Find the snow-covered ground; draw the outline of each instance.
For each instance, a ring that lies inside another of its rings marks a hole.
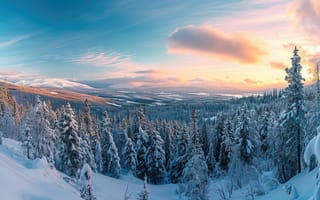
[[[49,167],[45,160],[38,159],[34,160],[27,160],[22,154],[21,145],[19,142],[9,139],[4,139],[3,145],[0,145],[0,199],[7,200],[80,200],[80,192],[73,186],[64,181],[65,175]],[[123,200],[127,186],[131,199],[136,199],[137,195],[143,188],[143,181],[142,181],[131,176],[123,176],[120,180],[111,178],[100,174],[94,174],[93,179],[94,191],[98,199],[99,200]],[[148,185],[151,198],[153,200],[173,199],[179,199],[175,193],[176,185],[164,185],[158,186]]]
[[[49,167],[45,160],[38,159],[34,160],[28,160],[22,154],[21,146],[19,142],[9,139],[3,139],[3,145],[0,145],[0,199],[11,200],[61,200],[65,199],[70,200],[76,200],[81,199],[79,192],[75,186],[64,181],[65,175]],[[98,199],[119,200],[123,200],[126,189],[132,200],[137,198],[137,194],[143,189],[143,181],[131,176],[123,176],[119,179],[110,178],[101,174],[94,174],[93,180],[94,191]],[[268,192],[262,196],[255,197],[256,200],[285,200],[290,199],[285,189],[285,185],[291,184],[297,191],[298,196],[297,200],[307,200],[312,196],[316,182],[316,176],[317,168],[311,172],[304,172],[293,178],[288,183]],[[151,200],[176,200],[180,199],[176,193],[177,185],[171,184],[165,185],[147,185],[150,192]],[[232,200],[245,200],[248,192],[248,187],[241,190],[233,191]],[[214,181],[209,190],[209,199],[220,199],[214,190],[215,184],[223,183],[223,180]]]

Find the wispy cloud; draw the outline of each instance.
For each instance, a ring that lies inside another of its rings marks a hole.
[[[254,85],[262,83],[262,81],[255,80],[253,79],[248,78],[244,79],[244,82],[248,84],[254,84]]]
[[[13,45],[23,40],[25,40],[31,37],[31,34],[24,34],[26,35],[22,35],[18,37],[5,41],[0,42],[0,48],[1,48]]]
[[[172,33],[169,38],[168,51],[170,53],[176,53],[191,54],[208,56],[217,58],[221,58],[236,61],[243,63],[256,63],[260,60],[262,56],[268,54],[260,48],[254,41],[252,41],[247,37],[241,34],[227,34],[220,31],[211,27],[205,26],[200,27],[190,26],[185,27],[179,28]]]
[[[74,59],[72,59],[72,63],[73,62],[80,64],[88,65],[98,67],[117,67],[127,65],[131,63],[132,61],[128,56],[115,52],[111,52],[103,53],[105,52],[102,52],[98,53],[88,53],[84,55],[82,55]]]
[[[284,70],[286,68],[286,64],[279,62],[270,62],[270,64],[271,68],[275,69]]]
[[[320,30],[320,22],[319,24],[320,18],[320,1],[316,0],[294,0],[291,6],[291,13],[296,21],[298,22],[298,26],[303,28],[306,32],[318,38],[318,33]]]

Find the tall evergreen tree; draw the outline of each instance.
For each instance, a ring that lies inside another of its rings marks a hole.
[[[228,170],[229,163],[232,155],[232,149],[234,145],[234,135],[231,122],[229,118],[226,118],[224,125],[222,137],[221,152],[220,150],[219,160],[219,164],[221,169],[227,172]]]
[[[205,200],[207,199],[208,181],[208,169],[207,165],[205,161],[205,157],[200,143],[197,125],[197,112],[194,108],[191,113],[191,125],[192,145],[190,145],[191,158],[189,159],[184,168],[182,176],[182,181],[184,184],[184,190],[189,199]]]
[[[135,148],[137,155],[137,163],[136,174],[138,178],[142,179],[147,173],[146,154],[147,149],[148,141],[149,140],[147,132],[140,127],[139,128],[139,132],[135,135],[137,135],[137,138]]]
[[[304,88],[303,83],[304,79],[301,74],[302,67],[300,63],[301,59],[298,53],[298,49],[295,47],[291,61],[291,67],[286,69],[287,76],[286,74],[285,80],[289,83],[285,91],[285,95],[287,103],[287,107],[285,111],[281,114],[281,121],[280,128],[281,134],[280,138],[281,142],[280,145],[283,150],[279,152],[281,157],[278,161],[278,175],[281,181],[285,182],[295,175],[301,172],[301,164],[302,138],[304,135],[305,112],[304,97]]]
[[[93,192],[92,181],[92,171],[89,165],[85,163],[82,168],[81,170],[80,177],[80,191],[81,197],[85,200],[95,200],[97,199],[94,194]]]
[[[144,181],[144,187],[142,191],[138,194],[138,200],[149,200],[150,198],[150,193],[147,187],[147,176],[145,176]]]
[[[63,115],[59,122],[60,140],[58,157],[57,168],[69,176],[78,178],[83,163],[83,159],[82,152],[80,144],[80,139],[78,135],[78,124],[75,118],[74,112],[69,103],[67,103],[64,109]]]
[[[185,166],[190,156],[189,152],[187,151],[188,147],[188,144],[190,144],[190,139],[189,134],[187,130],[186,125],[181,125],[181,127],[176,127],[177,130],[175,136],[174,134],[172,145],[173,143],[172,158],[170,161],[169,167],[169,171],[170,181],[173,183],[177,183],[181,182],[182,173]]]
[[[113,140],[111,122],[109,116],[107,112],[104,112],[102,121],[101,126],[102,146],[102,152],[103,168],[102,172],[110,176],[115,178],[119,178],[120,176],[120,170],[121,168],[120,163],[120,159],[118,154],[118,150]]]
[[[127,137],[127,140],[124,147],[122,155],[123,159],[123,168],[127,170],[134,175],[136,175],[137,162],[136,153],[135,148],[134,150],[134,145],[131,139]]]
[[[158,132],[154,130],[152,126],[150,126],[149,131],[149,141],[148,146],[146,152],[146,158],[147,174],[149,178],[150,183],[154,184],[158,184],[163,182],[166,174],[165,161],[165,152],[162,146],[163,146],[164,142]]]

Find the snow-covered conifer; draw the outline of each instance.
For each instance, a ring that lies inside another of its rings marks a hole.
[[[97,199],[94,194],[93,190],[92,181],[92,171],[90,167],[86,162],[81,169],[80,178],[80,191],[81,197],[85,200],[95,200]]]
[[[142,191],[138,194],[138,200],[149,200],[150,198],[150,193],[147,187],[147,176],[145,176],[144,181],[144,187]]]
[[[149,141],[145,156],[147,169],[147,174],[149,178],[149,181],[153,184],[158,184],[163,182],[166,174],[165,161],[165,152],[162,146],[163,146],[163,141],[159,133],[156,131],[150,126],[149,131]]]
[[[78,178],[83,163],[83,159],[82,152],[80,144],[80,139],[78,135],[78,124],[75,118],[74,112],[69,103],[67,103],[64,109],[63,115],[59,122],[60,141],[58,147],[59,145],[58,159],[57,168],[68,175],[72,177]]]
[[[103,168],[102,172],[110,176],[115,178],[119,178],[120,176],[120,170],[121,168],[120,163],[120,159],[118,155],[118,150],[114,142],[111,130],[112,130],[111,124],[109,116],[107,112],[104,112],[102,121],[101,126],[102,147],[102,152]]]

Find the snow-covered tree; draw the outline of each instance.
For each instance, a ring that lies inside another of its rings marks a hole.
[[[146,155],[148,140],[148,135],[145,130],[143,130],[140,126],[139,128],[139,132],[135,135],[137,135],[137,138],[135,148],[137,155],[137,165],[136,174],[138,178],[142,179],[147,173],[147,168],[146,159]]]
[[[95,200],[97,199],[94,194],[92,184],[92,171],[90,167],[86,162],[81,169],[80,178],[80,191],[81,197],[85,200]]]
[[[187,197],[191,200],[205,200],[207,199],[208,185],[208,170],[207,166],[202,149],[197,148],[193,151],[193,155],[191,158],[187,163],[183,171],[182,180],[184,184],[184,190]]]
[[[192,145],[189,144],[191,153],[191,157],[186,164],[183,171],[182,177],[182,181],[184,184],[184,189],[186,196],[190,199],[204,200],[207,199],[208,181],[208,168],[206,163],[204,154],[201,146],[199,142],[199,136],[197,126],[197,112],[194,108],[191,113],[191,131],[190,133],[192,137],[191,141]]]
[[[177,183],[181,182],[182,173],[185,166],[190,156],[189,152],[187,151],[190,140],[189,134],[187,130],[186,125],[180,125],[182,126],[176,128],[177,130],[175,134],[174,135],[172,145],[173,143],[172,158],[170,161],[169,168],[169,173],[170,181],[173,183]]]
[[[231,122],[229,118],[226,118],[224,125],[222,136],[222,142],[220,150],[219,161],[218,159],[219,163],[221,170],[222,170],[226,172],[228,171],[229,163],[231,159],[232,155],[232,149],[234,145],[234,135]]]
[[[101,159],[98,159],[99,157],[101,158],[101,150],[99,153],[99,147],[100,143],[98,134],[94,131],[93,123],[91,115],[91,107],[88,100],[86,99],[79,118],[79,134],[81,138],[81,147],[85,161],[86,162],[90,165],[91,169],[95,172],[98,170],[97,163],[100,168],[101,163]]]
[[[132,174],[134,175],[136,174],[137,160],[136,156],[136,152],[134,148],[134,145],[131,139],[127,137],[127,140],[123,149],[122,157],[123,159],[123,168],[127,170]]]
[[[295,47],[291,61],[291,67],[286,69],[287,77],[286,75],[285,80],[289,83],[285,91],[285,95],[287,103],[287,107],[285,111],[281,114],[280,135],[280,143],[282,150],[278,153],[281,153],[281,157],[278,161],[278,176],[280,181],[284,182],[288,180],[296,174],[301,172],[301,164],[302,138],[304,135],[305,127],[304,129],[305,117],[304,88],[303,83],[304,79],[302,76],[301,71],[302,67],[300,63],[301,59],[298,53],[298,49]]]
[[[32,143],[32,137],[30,133],[30,128],[26,127],[23,134],[24,136],[24,138],[22,144],[23,151],[25,156],[29,159],[34,159],[34,147]]]
[[[241,110],[240,115],[238,119],[238,122],[236,130],[236,138],[240,153],[240,159],[243,163],[247,165],[252,164],[252,162],[254,155],[254,140],[252,136],[252,128],[254,128],[250,126],[250,120],[247,105],[246,105],[241,108]]]
[[[118,150],[113,140],[111,122],[109,116],[107,112],[104,112],[102,121],[101,126],[102,147],[102,153],[103,167],[102,172],[110,176],[115,178],[119,178],[120,176],[120,170],[121,168],[120,163],[120,159],[118,155]]]
[[[78,135],[78,124],[75,118],[74,112],[69,103],[67,103],[64,109],[63,115],[59,122],[59,127],[60,137],[58,157],[57,168],[68,175],[72,177],[78,178],[83,162],[83,157],[81,148],[80,143],[80,139]]]
[[[41,100],[41,96],[36,96],[36,101],[34,107],[31,109],[26,118],[25,126],[29,128],[30,134],[32,139],[31,141],[34,148],[35,154],[35,158],[40,158],[45,157],[49,163],[53,166],[54,162],[55,144],[57,139],[55,135],[50,123],[49,118],[51,112],[45,101]]]
[[[147,187],[147,176],[145,176],[144,181],[144,187],[142,191],[138,194],[138,200],[149,200],[150,198],[150,193]]]
[[[163,182],[166,174],[165,161],[165,152],[162,146],[163,146],[164,142],[161,137],[159,133],[156,131],[150,126],[149,131],[149,141],[145,156],[147,169],[147,174],[149,178],[150,183],[154,184],[158,184]]]

